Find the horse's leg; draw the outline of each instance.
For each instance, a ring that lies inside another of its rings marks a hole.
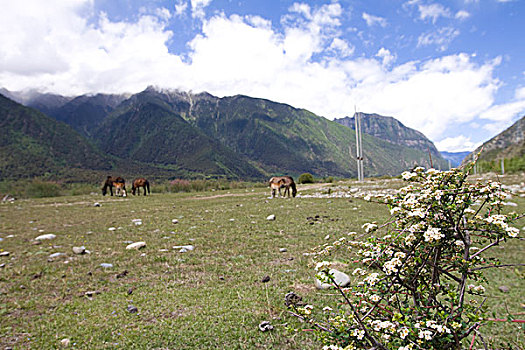
[[[147,194],[146,191],[146,185],[143,186],[144,192],[144,196],[148,195]]]
[[[109,187],[111,196],[113,196],[113,187],[111,184]]]

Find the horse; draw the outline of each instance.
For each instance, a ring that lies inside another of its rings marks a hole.
[[[290,186],[292,189],[292,196],[295,197],[297,193],[296,184],[291,176],[281,176],[277,177],[273,177],[269,180],[269,184],[271,191],[272,198],[275,197],[277,189],[279,191],[279,195],[282,197],[281,189],[284,188],[284,195],[290,197]]]
[[[147,192],[150,193],[150,186],[148,180],[144,178],[138,178],[133,181],[132,188],[132,193],[134,196],[136,191],[137,191],[137,195],[140,195],[140,190],[138,190],[139,187],[143,187],[144,191],[144,196],[146,196],[146,190],[147,188]]]
[[[113,187],[115,187],[115,195],[118,196],[122,196],[126,197],[125,180],[121,177],[113,178],[112,176],[108,176],[103,186],[102,191],[102,195],[106,196],[108,187],[111,195],[112,197],[113,195]]]

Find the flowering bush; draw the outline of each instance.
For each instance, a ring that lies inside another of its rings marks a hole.
[[[375,198],[389,206],[392,220],[380,226],[374,223],[363,225],[363,231],[375,234],[364,241],[357,240],[353,232],[331,244],[321,247],[314,255],[318,279],[333,283],[343,301],[335,310],[327,306],[318,313],[315,307],[301,308],[292,306],[292,314],[314,325],[326,349],[393,349],[398,350],[421,349],[460,349],[462,340],[478,330],[486,312],[479,296],[485,293],[483,269],[501,266],[497,260],[483,258],[483,253],[504,241],[517,237],[520,230],[508,225],[518,218],[517,214],[502,215],[503,199],[507,196],[498,182],[467,183],[468,168],[441,172],[433,169],[425,170],[419,167],[402,175],[403,179],[411,183],[394,194]],[[341,288],[336,285],[330,271],[331,264],[325,260],[338,250],[355,266],[352,274],[356,279],[349,288]]]

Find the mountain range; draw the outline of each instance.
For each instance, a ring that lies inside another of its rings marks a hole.
[[[511,126],[499,134],[484,143],[473,152],[468,155],[463,161],[464,164],[472,160],[474,156],[480,153],[478,163],[486,170],[500,171],[500,160],[505,160],[507,170],[517,171],[521,171],[525,170],[525,115],[519,119]]]
[[[157,178],[188,178],[221,177],[232,179],[262,179],[275,174],[290,174],[296,176],[307,171],[318,177],[334,176],[354,177],[356,173],[355,133],[352,129],[352,118],[331,121],[305,110],[267,100],[240,95],[220,98],[204,93],[196,93],[150,88],[133,95],[113,95],[99,94],[70,97],[48,94],[11,92],[4,89],[0,91],[5,97],[1,99],[0,120],[9,130],[8,137],[2,134],[3,143],[9,144],[11,148],[0,148],[0,156],[11,154],[10,161],[0,165],[2,178],[9,178],[9,168],[23,169],[15,164],[29,144],[40,145],[46,152],[47,161],[35,163],[34,171],[28,172],[27,176],[37,176],[38,172],[63,174],[69,168],[99,174],[103,172],[114,174],[120,173],[132,176],[147,174]],[[430,166],[430,153],[434,167],[445,168],[447,164],[430,140],[415,130],[408,128],[393,118],[370,114],[362,115],[365,176],[396,175],[415,165]],[[47,130],[61,130],[61,134],[31,133],[19,138],[15,135],[20,125],[14,124],[17,119],[23,119],[27,125],[37,124]],[[62,154],[48,140],[62,140]],[[75,154],[81,149],[82,155]]]

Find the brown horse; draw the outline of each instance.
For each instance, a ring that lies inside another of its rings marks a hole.
[[[102,194],[105,196],[107,192],[108,187],[111,195],[112,197],[113,195],[113,187],[115,187],[115,195],[118,196],[126,196],[125,181],[121,176],[114,178],[112,176],[108,176],[103,186],[102,190]]]
[[[278,177],[272,177],[269,181],[269,185],[271,189],[271,194],[272,198],[275,197],[277,189],[279,191],[279,195],[282,196],[281,189],[284,188],[284,195],[290,197],[290,188],[292,188],[292,196],[295,197],[297,193],[296,184],[291,176],[280,176]]]
[[[137,195],[140,195],[140,190],[138,190],[139,187],[143,187],[144,191],[144,196],[146,196],[146,190],[147,188],[147,193],[150,193],[150,186],[148,180],[144,178],[138,178],[133,181],[132,189],[132,193],[134,196],[136,191],[137,191]]]

